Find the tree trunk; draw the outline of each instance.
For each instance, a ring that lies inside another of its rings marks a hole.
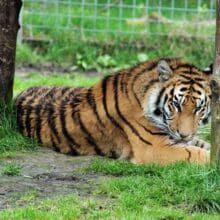
[[[19,27],[18,19],[20,10],[22,5],[22,0],[0,0],[0,106],[8,106],[11,102],[13,94],[13,84],[14,78],[15,62],[16,44],[17,34]]]
[[[211,134],[211,164],[217,166],[220,170],[220,0],[216,0],[216,37],[215,42],[216,40],[215,47],[215,56],[213,76],[213,80],[211,84],[213,100],[212,98],[212,113]]]

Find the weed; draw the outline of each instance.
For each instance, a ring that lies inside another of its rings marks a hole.
[[[37,48],[34,48],[36,49],[30,47],[26,44],[22,44],[18,43],[17,45],[16,54],[17,64],[22,65],[30,63],[34,64],[38,63],[42,63],[43,62],[42,57],[37,50]]]
[[[21,173],[21,166],[15,163],[11,162],[12,163],[7,163],[4,167],[2,173],[2,174],[10,176],[19,176]]]
[[[31,202],[32,201],[36,199],[37,196],[38,198],[39,192],[36,190],[31,190],[29,191],[28,191],[22,194],[17,195],[17,199],[21,201]]]
[[[33,140],[34,139],[29,139],[25,137],[20,133],[18,132],[16,122],[16,115],[13,109],[13,107],[10,107],[10,109],[6,110],[3,109],[5,108],[1,108],[2,110],[0,114],[0,155],[2,155],[6,153],[6,152],[19,151],[27,149],[34,149],[38,146],[37,141]]]

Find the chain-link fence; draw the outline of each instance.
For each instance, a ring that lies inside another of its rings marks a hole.
[[[204,37],[213,37],[215,29],[215,0],[80,0],[24,0],[21,19],[22,27],[20,37],[30,39],[49,37],[51,33],[58,32],[62,33],[63,31],[76,32],[83,34],[94,34],[101,33],[107,36],[108,34],[121,35],[132,35],[136,36],[151,35],[168,35]]]

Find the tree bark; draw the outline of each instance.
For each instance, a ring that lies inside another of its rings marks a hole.
[[[16,45],[17,33],[20,26],[18,20],[20,11],[22,4],[22,0],[0,0],[0,102],[1,106],[8,106],[11,102],[13,95],[13,83],[14,79],[15,61]]]
[[[220,170],[220,0],[216,0],[216,28],[215,49],[215,57],[214,64],[213,77],[213,81],[211,82],[212,94],[212,113],[211,134],[211,164],[217,166]]]

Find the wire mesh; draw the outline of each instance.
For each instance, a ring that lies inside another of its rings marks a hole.
[[[80,0],[24,0],[22,12],[22,27],[20,37],[25,38],[42,38],[46,36],[50,36],[50,33],[67,31],[71,33],[72,31],[83,34],[88,33],[94,34],[99,33],[106,35],[110,34],[121,35],[137,35],[141,36],[156,35],[168,35],[202,37],[213,37],[215,30],[215,0]]]

